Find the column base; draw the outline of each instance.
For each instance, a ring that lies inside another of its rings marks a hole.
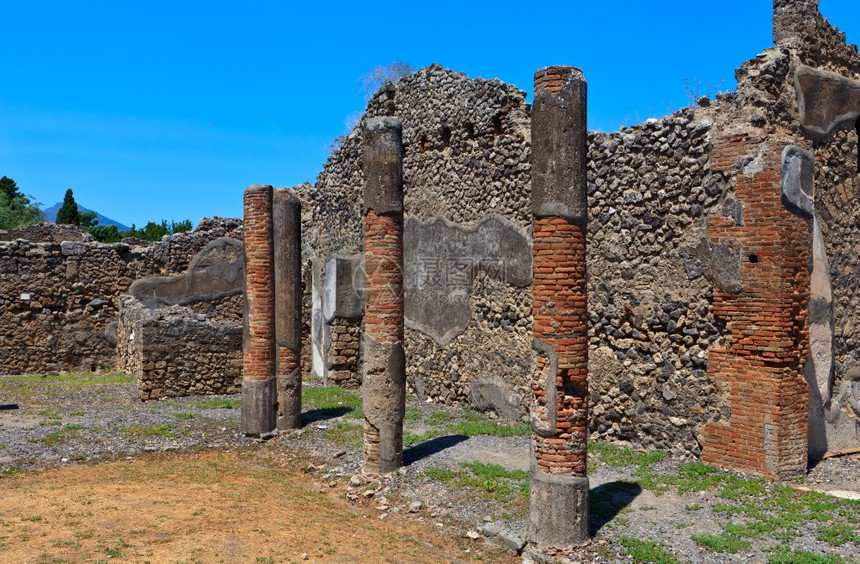
[[[530,474],[530,508],[529,541],[538,547],[545,547],[558,550],[563,550],[581,546],[589,541],[589,482],[588,477],[564,475],[550,475],[536,468],[534,463]]]
[[[242,385],[242,398],[240,432],[247,436],[258,436],[272,432],[276,429],[277,417],[276,403],[277,399],[276,378],[273,376],[263,381],[253,381],[243,380]]]

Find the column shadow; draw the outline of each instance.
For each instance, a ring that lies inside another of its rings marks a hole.
[[[403,459],[404,465],[408,465],[454,446],[468,439],[468,436],[456,434],[437,437],[409,447],[404,450]]]
[[[600,529],[613,519],[642,492],[641,486],[635,482],[624,480],[619,480],[605,483],[590,490],[589,505],[592,533],[596,534]]]

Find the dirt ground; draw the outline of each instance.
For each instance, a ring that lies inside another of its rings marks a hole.
[[[451,562],[480,559],[491,562],[519,562],[518,558],[450,532],[447,528],[393,510],[381,521],[369,498],[349,505],[343,501],[345,482],[318,483],[301,469],[307,462],[294,458],[280,447],[242,448],[227,452],[144,454],[99,464],[72,465],[49,470],[8,475],[0,479],[2,498],[0,517],[0,562],[106,562],[110,560],[158,563],[196,562],[253,563],[298,562]]]

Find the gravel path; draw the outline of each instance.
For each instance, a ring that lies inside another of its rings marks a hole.
[[[414,512],[413,518],[427,520],[481,541],[481,537],[516,548],[526,536],[527,498],[517,489],[530,464],[528,436],[470,436],[448,433],[416,443],[405,450],[406,466],[393,476],[374,480],[361,475],[360,419],[348,409],[309,409],[302,429],[279,434],[264,443],[238,435],[239,396],[192,397],[140,403],[133,382],[99,383],[99,376],[91,376],[92,381],[32,380],[0,376],[0,472],[38,469],[153,451],[246,447],[283,449],[305,458],[313,477],[322,484],[346,483],[345,496],[370,508],[382,519],[391,512]],[[631,542],[624,537],[652,543],[682,562],[768,562],[770,548],[783,541],[769,533],[749,540],[750,546],[735,553],[715,552],[692,541],[692,535],[720,535],[727,523],[741,526],[750,520],[742,514],[713,510],[728,502],[717,487],[680,494],[675,486],[660,494],[644,487],[636,465],[614,466],[595,457],[590,464],[594,540],[574,557],[577,562],[631,562]],[[838,555],[849,559],[860,552],[860,502],[838,502],[846,516],[844,522],[828,522],[812,516],[792,525],[793,538],[785,537],[790,546],[820,555]],[[791,486],[860,497],[860,456],[853,454],[822,461],[811,469],[803,483]],[[418,434],[466,420],[475,420],[475,414],[457,407],[446,407],[409,400],[406,433]],[[473,475],[465,466],[477,462],[502,466],[516,477],[485,483],[465,480]],[[681,464],[695,461],[690,457],[667,456],[649,466],[655,476],[677,476]],[[819,540],[823,528],[845,526],[849,539],[840,544]],[[768,498],[777,494],[773,484],[765,483],[757,494],[766,507]]]

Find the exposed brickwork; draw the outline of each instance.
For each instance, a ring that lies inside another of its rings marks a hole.
[[[534,91],[536,92],[545,89],[555,94],[559,93],[564,83],[570,76],[573,68],[569,66],[548,66],[536,71],[534,78]]]
[[[807,350],[806,320],[809,295],[808,252],[808,227],[806,222],[788,212],[781,201],[781,156],[784,146],[799,141],[774,135],[764,139],[753,139],[739,135],[718,140],[713,150],[712,167],[719,171],[734,172],[736,198],[743,206],[742,222],[723,216],[710,216],[708,225],[710,237],[715,242],[741,246],[741,291],[736,294],[716,292],[712,311],[731,328],[727,346],[710,348],[708,374],[717,384],[728,387],[731,415],[727,421],[707,424],[704,430],[703,461],[781,479],[803,475],[806,467],[807,441],[807,385],[799,372]],[[758,154],[761,165],[747,165],[751,154]]]
[[[533,253],[533,290],[534,338],[548,345],[556,352],[558,367],[556,381],[556,434],[551,437],[534,436],[534,451],[539,465],[546,473],[585,475],[588,404],[587,363],[587,335],[585,237],[585,229],[557,217],[535,218]],[[547,402],[546,391],[533,383],[533,391],[539,404]]]
[[[248,380],[263,381],[275,374],[275,351],[274,347],[275,327],[273,235],[272,208],[272,186],[251,186],[244,193],[246,287],[246,318],[247,332],[243,360],[243,377]]]
[[[365,222],[365,265],[366,273],[365,286],[367,297],[365,331],[374,341],[395,344],[403,341],[403,301],[402,297],[403,277],[401,268],[402,260],[402,219],[398,214],[378,215],[372,210],[368,210]]]
[[[365,287],[367,299],[364,326],[367,337],[378,343],[397,344],[402,343],[404,328],[403,317],[402,232],[402,214],[377,215],[371,208],[365,216]],[[379,473],[381,465],[381,443],[380,430],[365,418],[364,444],[365,470],[371,473]],[[384,369],[383,365],[378,364],[364,376],[381,380]],[[395,439],[396,447],[402,454],[402,424],[399,435]]]

